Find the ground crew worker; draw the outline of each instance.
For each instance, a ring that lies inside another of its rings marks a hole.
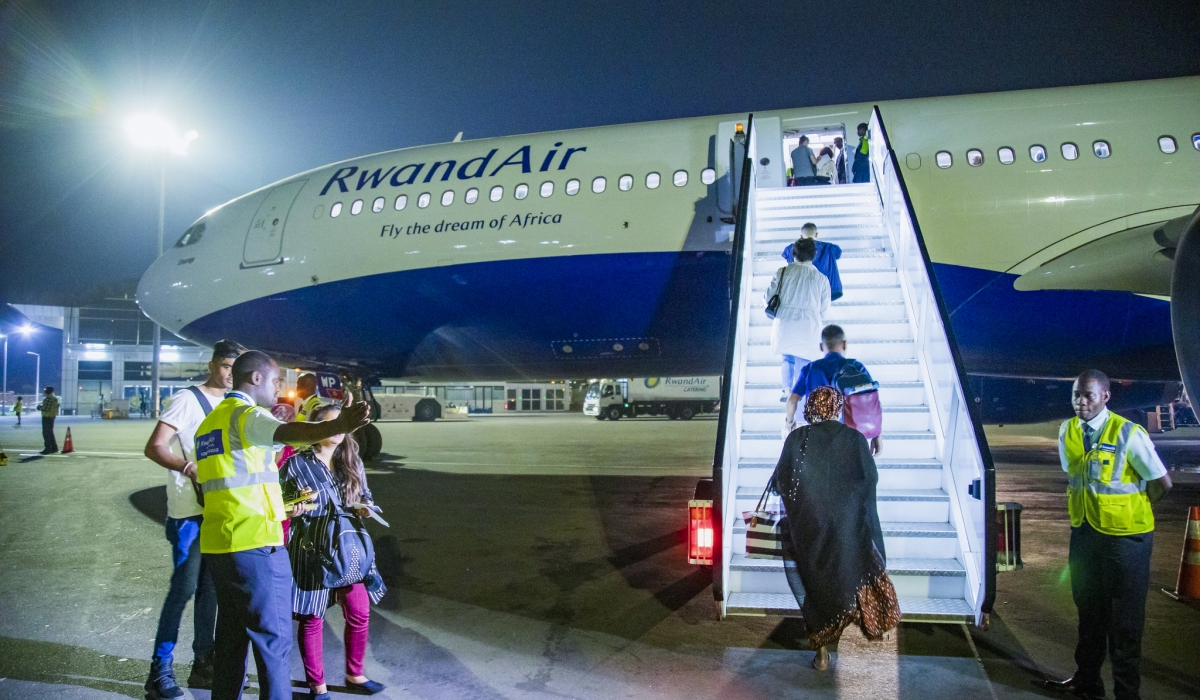
[[[55,395],[53,386],[47,386],[44,390],[44,397],[42,401],[37,407],[41,411],[42,421],[42,429],[44,444],[44,449],[40,454],[44,455],[57,453],[59,448],[54,433],[54,423],[59,411],[59,398]]]
[[[1106,651],[1111,661],[1116,700],[1139,699],[1139,667],[1153,539],[1154,521],[1151,505],[1162,499],[1173,485],[1145,429],[1107,410],[1106,404],[1110,397],[1110,379],[1098,370],[1087,370],[1073,382],[1073,406],[1077,417],[1062,423],[1059,436],[1061,466],[1069,474],[1068,507],[1071,524],[1069,559],[1072,594],[1079,616],[1075,675],[1063,681],[1045,680],[1042,687],[1090,698],[1105,698],[1105,689],[1100,673]]]
[[[318,392],[317,376],[312,373],[304,373],[297,378],[296,389],[298,407],[296,413],[296,420],[302,422],[307,420],[317,408],[321,406],[323,402]]]
[[[17,396],[14,411],[17,419],[15,427],[21,427],[21,418],[24,408],[23,397]]]
[[[859,139],[858,145],[854,153],[854,157],[852,165],[852,181],[855,183],[865,183],[870,182],[869,141],[867,136],[868,126],[865,122],[857,125],[857,132]]]
[[[286,516],[274,456],[275,444],[309,445],[337,434],[349,433],[369,423],[369,407],[362,402],[346,406],[338,417],[330,421],[281,423],[265,408],[274,404],[279,388],[279,368],[269,356],[257,350],[241,354],[233,364],[233,388],[202,422],[196,433],[197,480],[205,497],[199,544],[217,591],[218,610],[212,692],[212,700],[237,700],[241,696],[246,666],[247,643],[253,645],[260,687],[259,697],[265,700],[291,700],[292,694],[290,675],[292,576],[281,523]]]

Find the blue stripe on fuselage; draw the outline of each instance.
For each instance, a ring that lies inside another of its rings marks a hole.
[[[723,370],[728,316],[728,253],[690,252],[569,256],[476,263],[381,274],[306,287],[239,304],[201,318],[183,329],[182,335],[208,344],[224,336],[266,351],[290,363],[356,364],[383,376],[422,375],[444,379],[579,378],[602,376],[716,375]],[[940,287],[952,313],[952,323],[969,372],[1029,376],[1071,376],[1092,365],[1120,378],[1176,379],[1168,303],[1126,293],[1070,291],[1018,292],[1012,288],[1013,275],[951,265],[934,265]]]

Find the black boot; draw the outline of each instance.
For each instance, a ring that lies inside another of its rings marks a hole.
[[[161,700],[178,698],[184,696],[184,691],[178,686],[171,663],[161,664],[153,661],[151,671],[144,687],[149,700]]]
[[[194,659],[188,679],[187,683],[190,688],[211,689],[213,678],[213,659],[211,653],[206,657]]]

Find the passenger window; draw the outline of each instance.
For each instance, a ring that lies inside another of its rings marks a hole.
[[[351,206],[351,215],[358,215],[361,211],[363,207],[363,200],[359,199],[354,201]]]
[[[678,170],[673,175],[673,184],[677,187],[681,187],[686,185],[688,180],[688,173],[684,170]]]
[[[621,191],[627,191],[631,189],[633,185],[633,179],[631,175],[624,175],[620,177],[618,185]]]
[[[419,208],[425,208],[429,206],[431,199],[430,193],[421,193],[418,198],[417,204]]]
[[[650,172],[646,177],[646,187],[649,189],[653,189],[657,188],[660,184],[660,175],[656,172]]]
[[[936,155],[936,163],[938,167],[944,169],[952,167],[952,155],[947,151],[939,151]]]
[[[1046,161],[1047,157],[1046,151],[1044,147],[1040,145],[1032,145],[1029,150],[1031,160],[1036,163],[1041,163]]]
[[[1073,160],[1077,159],[1079,154],[1076,144],[1069,142],[1067,142],[1062,144],[1060,148],[1062,156],[1067,160]]]
[[[580,181],[576,179],[572,179],[567,182],[565,187],[565,191],[567,195],[573,195],[577,194],[580,188]]]
[[[1093,151],[1095,156],[1099,158],[1108,158],[1111,154],[1110,146],[1108,142],[1101,140],[1093,142]]]
[[[403,210],[407,204],[407,195],[402,194],[396,197],[394,205],[394,209],[397,211]]]
[[[520,200],[525,199],[528,195],[528,184],[519,184],[514,191],[514,195],[515,199]]]
[[[702,184],[709,185],[715,182],[716,175],[715,174],[715,170],[711,168],[707,168],[702,171],[701,178]]]
[[[469,188],[466,192],[464,196],[464,200],[467,204],[471,204],[475,203],[478,199],[479,193],[478,189],[474,188]]]
[[[998,150],[998,159],[1003,164],[1012,164],[1015,160],[1015,154],[1012,148],[1007,147],[1003,147]]]
[[[336,202],[331,206],[330,211],[330,216],[334,218],[340,216],[343,206],[341,202]]]
[[[502,198],[503,194],[503,186],[495,186],[490,190],[489,197],[490,201],[498,201]]]
[[[1166,154],[1173,154],[1177,149],[1176,140],[1171,136],[1165,135],[1158,138],[1158,144],[1161,151]]]
[[[544,198],[550,197],[554,191],[554,183],[550,181],[547,181],[541,184],[539,191],[540,196]]]
[[[381,197],[377,197],[373,202],[372,207],[372,211],[376,213],[380,212],[384,209],[385,203],[385,198]]]
[[[598,194],[604,192],[606,188],[606,178],[602,177],[595,177],[592,183],[592,191]]]
[[[977,167],[982,165],[984,159],[982,151],[978,149],[972,149],[967,151],[968,164],[973,167]]]
[[[453,190],[447,190],[442,194],[441,198],[441,202],[442,206],[449,206],[454,200],[455,194]]]

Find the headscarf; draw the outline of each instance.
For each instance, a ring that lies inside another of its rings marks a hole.
[[[814,390],[808,395],[804,410],[804,418],[808,423],[813,424],[836,419],[842,411],[844,399],[840,391],[828,386],[823,386]]]

